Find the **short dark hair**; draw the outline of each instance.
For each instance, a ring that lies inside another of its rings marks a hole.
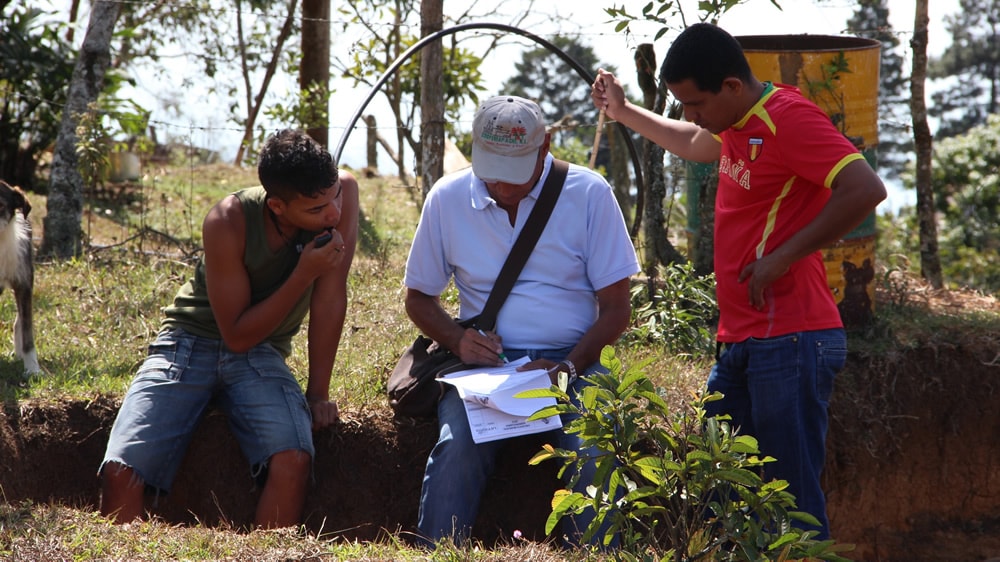
[[[267,194],[288,201],[297,195],[312,197],[335,184],[338,178],[338,169],[330,153],[317,142],[301,130],[285,129],[277,132],[267,139],[259,154],[258,169],[258,177]]]
[[[698,23],[688,27],[677,37],[668,50],[660,74],[660,80],[666,84],[677,83],[691,78],[699,90],[717,93],[721,90],[722,84],[726,78],[735,77],[747,82],[752,80],[753,75],[740,44],[732,35],[715,25],[707,23]]]

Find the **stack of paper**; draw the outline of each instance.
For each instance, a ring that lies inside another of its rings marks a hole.
[[[543,369],[517,371],[518,367],[527,363],[529,359],[525,357],[500,367],[483,367],[451,373],[440,379],[444,382],[454,385],[464,402],[475,443],[481,443],[516,436],[552,430],[563,426],[558,415],[528,422],[527,418],[536,411],[556,403],[554,398],[514,398],[516,394],[527,390],[548,388],[551,384],[547,371]]]

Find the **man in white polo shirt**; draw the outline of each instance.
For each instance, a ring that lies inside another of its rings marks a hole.
[[[406,311],[421,332],[447,347],[467,364],[501,366],[501,353],[509,359],[530,358],[524,369],[547,369],[554,381],[559,370],[571,374],[573,390],[583,388],[585,376],[601,368],[599,356],[603,346],[615,343],[630,321],[629,278],[640,269],[619,207],[607,182],[597,172],[571,164],[556,205],[522,272],[498,314],[495,331],[483,332],[462,326],[440,305],[439,296],[453,279],[460,298],[459,319],[467,319],[479,314],[515,241],[536,202],[555,159],[549,154],[550,136],[540,109],[534,102],[514,96],[494,96],[480,105],[474,119],[472,168],[443,177],[428,193],[406,265]],[[445,536],[460,543],[470,536],[485,485],[507,440],[475,444],[461,399],[451,387],[438,405],[439,437],[425,468],[418,525],[422,540],[430,546]],[[581,518],[568,521],[562,531],[573,544],[588,524]],[[580,439],[557,430],[555,445],[565,449],[580,449]],[[591,482],[585,473],[581,488]]]

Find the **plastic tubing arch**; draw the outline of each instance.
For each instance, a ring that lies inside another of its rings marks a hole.
[[[516,27],[495,23],[484,22],[462,24],[440,30],[422,38],[403,53],[388,67],[353,114],[333,154],[335,162],[339,164],[341,154],[348,138],[364,110],[379,90],[397,69],[418,51],[430,43],[443,37],[471,29],[491,29],[513,33],[526,37],[541,45],[558,56],[578,73],[587,84],[592,84],[596,78],[588,70],[584,68],[574,59],[550,42],[536,35]],[[626,142],[632,160],[637,189],[641,200],[644,185],[639,157],[630,134],[624,125],[616,123]]]

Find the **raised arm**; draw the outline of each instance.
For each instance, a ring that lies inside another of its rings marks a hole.
[[[626,99],[622,85],[616,77],[603,69],[599,69],[597,77],[592,87],[591,97],[597,109],[605,110],[606,116],[624,125],[670,152],[684,159],[704,163],[713,162],[719,159],[721,151],[721,143],[708,131],[692,123],[668,118],[636,105]]]

